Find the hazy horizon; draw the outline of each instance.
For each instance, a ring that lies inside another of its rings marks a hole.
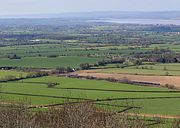
[[[129,12],[136,11],[150,12],[163,11],[180,11],[180,0],[145,0],[147,1],[141,0],[134,0],[130,1],[124,0],[74,0],[76,1],[68,0],[43,0],[45,1],[39,0],[40,1],[34,0],[9,0],[3,1],[5,0],[0,0],[1,1],[0,8],[0,15],[19,15],[40,14],[49,14],[56,13],[54,14],[65,13],[86,12],[94,12],[115,11],[131,11]]]

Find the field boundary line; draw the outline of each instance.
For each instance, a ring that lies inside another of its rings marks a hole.
[[[166,115],[152,114],[143,114],[129,113],[125,113],[125,115],[132,116],[146,117],[158,118],[169,119],[180,119],[180,116],[172,116]]]
[[[57,88],[56,86],[56,89],[63,89],[67,90],[65,89],[70,90],[86,90],[99,91],[103,91],[116,92],[136,92],[149,93],[180,93],[180,91],[139,91],[125,90],[118,90],[104,89],[97,89],[89,88],[91,89],[85,88]]]

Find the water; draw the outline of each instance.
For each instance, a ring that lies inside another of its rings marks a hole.
[[[156,25],[154,24],[169,25],[180,25],[180,19],[169,19],[171,20],[163,19],[103,19],[101,20],[93,20],[93,22],[107,22],[114,23],[129,24],[152,24]]]

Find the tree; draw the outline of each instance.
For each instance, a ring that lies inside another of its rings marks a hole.
[[[168,76],[169,76],[169,72],[166,72],[165,75]]]
[[[48,76],[48,73],[47,72],[39,71],[40,72],[35,72],[27,73],[29,74],[25,77],[28,78],[35,78],[39,77]]]
[[[91,65],[87,63],[82,63],[84,64],[80,64],[80,68],[83,70],[87,70],[91,68]]]
[[[101,60],[103,61],[99,61],[98,64],[100,66],[105,66],[106,64],[105,60]]]
[[[67,70],[63,67],[60,67],[55,69],[57,70],[59,74],[61,73],[65,73],[66,71]]]
[[[140,60],[136,60],[132,63],[135,65],[141,65],[142,63],[142,61]]]
[[[48,88],[53,88],[58,85],[58,83],[54,83],[51,82],[47,83],[47,85]]]
[[[10,59],[21,59],[21,57],[20,57],[15,54],[12,56],[7,57]]]
[[[74,71],[71,67],[67,67],[66,70],[68,72],[73,72]]]
[[[167,71],[166,70],[168,69],[164,66],[163,70]]]

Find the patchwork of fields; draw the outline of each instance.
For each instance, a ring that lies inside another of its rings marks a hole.
[[[127,79],[127,80],[139,82],[146,82],[150,83],[159,84],[162,86],[169,85],[175,86],[176,88],[180,88],[180,77],[178,76],[159,76],[153,75],[155,76],[149,75],[135,75],[127,74],[111,73],[101,73],[97,71],[99,70],[93,70],[89,71],[82,71],[74,73],[73,74],[73,75],[86,76],[92,76],[98,78],[105,78],[105,79],[109,78],[113,78],[121,80]]]
[[[131,119],[136,114],[143,118],[147,119],[152,127],[163,122],[158,122],[151,117],[159,118],[174,119],[180,118],[180,45],[179,26],[173,25],[164,26],[158,25],[119,24],[111,23],[98,23],[88,22],[89,19],[76,20],[78,19],[56,19],[49,23],[51,20],[42,20],[39,19],[35,22],[30,23],[22,19],[7,25],[9,21],[4,25],[0,25],[0,109],[3,110],[9,105],[15,106],[20,102],[32,104],[27,106],[30,111],[46,110],[50,107],[60,107],[64,105],[78,103],[81,101],[86,101],[90,102],[104,112],[111,111],[120,114],[127,112]],[[46,21],[43,25],[41,24]]]
[[[40,78],[27,79],[22,81],[3,83],[1,83],[1,97],[5,100],[10,99],[16,101],[20,99],[27,99],[32,102],[33,105],[57,104],[61,104],[68,99],[72,102],[72,101],[83,100],[92,100],[96,104],[107,108],[111,108],[113,110],[120,111],[125,109],[128,107],[133,107],[127,112],[132,112],[136,111],[141,113],[154,114],[169,115],[178,116],[180,113],[180,103],[178,99],[180,98],[180,92],[171,90],[165,88],[157,87],[148,87],[132,85],[127,84],[113,83],[105,81],[89,80],[77,79],[73,78],[53,77],[44,77]],[[46,84],[50,82],[56,82],[60,84],[54,88],[48,88]]]

